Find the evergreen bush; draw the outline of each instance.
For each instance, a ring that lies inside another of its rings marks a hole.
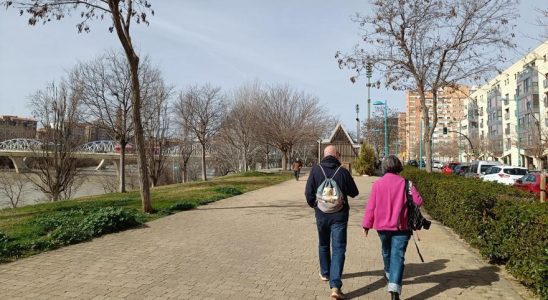
[[[437,173],[429,173],[413,168],[405,168],[401,175],[412,181],[419,191],[423,198],[425,207],[431,217],[450,227],[465,240],[479,249],[480,253],[494,263],[506,265],[506,269],[524,284],[534,289],[542,299],[548,299],[548,203],[538,203],[530,195],[519,190],[514,187],[457,176],[447,176]]]
[[[363,143],[361,147],[359,156],[354,163],[355,169],[358,174],[362,175],[366,174],[367,175],[375,175],[375,153],[373,148],[367,143]]]

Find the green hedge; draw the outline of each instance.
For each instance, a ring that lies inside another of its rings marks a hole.
[[[427,173],[414,168],[406,168],[402,175],[413,182],[423,197],[425,207],[431,217],[450,227],[469,243],[480,250],[481,254],[488,258],[492,263],[505,264],[508,271],[527,286],[532,288],[539,294],[542,299],[548,299],[548,204],[536,202],[530,195],[510,186],[455,176],[447,176],[437,173]]]

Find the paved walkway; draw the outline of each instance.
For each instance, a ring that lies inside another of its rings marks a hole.
[[[63,299],[68,298],[91,299],[119,298],[142,299],[251,299],[258,298],[281,299],[329,299],[328,285],[318,279],[317,242],[313,212],[306,206],[303,194],[305,181],[287,182],[214,203],[195,210],[183,212],[149,223],[146,227],[106,236],[87,243],[71,246],[0,266],[0,299]],[[500,273],[496,267],[485,264],[447,229],[434,222],[430,231],[422,232],[420,246],[426,262],[421,264],[412,243],[408,247],[406,272],[404,278],[403,299],[519,299],[523,289]],[[357,182],[362,194],[352,202],[348,247],[343,289],[351,299],[386,299],[388,295],[383,281],[379,241],[374,231],[366,240],[362,235],[360,225],[363,205],[374,178],[358,177]]]

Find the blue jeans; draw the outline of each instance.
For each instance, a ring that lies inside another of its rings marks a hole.
[[[405,252],[411,235],[411,231],[379,231],[378,234],[381,241],[382,254],[384,265],[384,270],[389,282],[388,287],[388,292],[396,292],[401,295],[402,282],[404,267]]]
[[[319,249],[320,271],[321,275],[329,278],[330,288],[342,288],[342,281],[341,279],[344,266],[347,238],[348,212],[340,212],[332,214],[325,214],[316,212],[316,221],[319,237]]]

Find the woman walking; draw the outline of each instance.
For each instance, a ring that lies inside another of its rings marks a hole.
[[[362,224],[363,230],[366,238],[370,228],[376,229],[381,241],[381,251],[384,264],[384,276],[388,283],[388,291],[391,295],[391,299],[398,299],[401,293],[405,254],[409,239],[412,233],[408,228],[407,224],[406,187],[406,180],[398,174],[404,169],[401,162],[396,156],[390,155],[382,162],[382,166],[385,171],[385,175],[374,183],[366,206]],[[413,198],[413,202],[418,206],[422,205],[422,199],[415,187],[411,185],[411,194]]]

